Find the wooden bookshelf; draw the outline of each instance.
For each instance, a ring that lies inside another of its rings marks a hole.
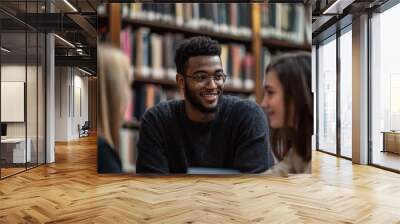
[[[132,26],[133,28],[144,27],[149,27],[153,31],[161,33],[170,32],[177,33],[181,33],[188,37],[202,35],[208,36],[214,39],[224,42],[234,42],[243,44],[248,45],[252,43],[254,38],[234,35],[227,33],[215,32],[210,30],[198,29],[188,28],[190,27],[179,26],[172,24],[164,22],[144,20],[145,19],[139,19],[121,18],[121,28],[128,26]],[[296,50],[300,50],[311,51],[311,45],[307,44],[294,43],[290,41],[282,40],[274,38],[262,38],[262,45],[272,49]],[[110,19],[105,15],[99,15],[99,19]]]
[[[252,10],[251,14],[252,18],[251,20],[252,34],[253,39],[252,44],[252,52],[254,56],[255,60],[255,76],[254,78],[255,86],[254,90],[256,102],[259,104],[261,103],[263,95],[263,88],[261,80],[262,80],[262,76],[261,72],[259,68],[261,67],[261,51],[262,47],[261,32],[260,6],[260,4],[258,3],[254,3],[251,10]]]
[[[228,33],[215,32],[210,30],[188,28],[190,27],[178,26],[173,24],[162,22],[156,21],[152,21],[140,19],[136,19],[122,18],[122,27],[131,26],[135,28],[140,27],[149,27],[152,31],[157,32],[166,32],[181,33],[188,37],[201,35],[208,36],[214,39],[224,42],[235,42],[248,45],[252,43],[252,38],[248,37],[232,35]]]
[[[121,22],[121,15],[120,17],[121,5],[119,4],[112,4],[112,5],[110,8],[110,12],[109,25],[110,31],[111,41],[113,45],[118,47],[120,46],[120,42]]]
[[[254,89],[252,90],[238,89],[225,86],[224,91],[249,95],[254,94],[257,103],[261,103],[263,96],[262,76],[263,69],[259,69],[262,65],[261,60],[263,60],[262,55],[263,54],[262,50],[264,46],[272,51],[282,50],[286,51],[299,50],[311,51],[311,46],[308,44],[300,44],[274,38],[263,38],[260,31],[261,27],[260,8],[260,3],[252,3],[251,10],[251,37],[239,36],[226,33],[215,32],[215,31],[204,29],[196,29],[184,26],[178,26],[172,23],[142,19],[121,18],[121,14],[117,15],[113,14],[113,16],[119,16],[120,24],[113,23],[113,25],[118,25],[118,28],[113,27],[109,28],[111,33],[114,30],[121,30],[122,27],[131,26],[132,28],[143,27],[147,27],[151,29],[151,32],[160,33],[180,33],[187,37],[201,35],[205,35],[224,43],[235,43],[245,45],[247,49],[249,49],[254,58],[254,65],[256,69],[254,69]],[[143,83],[163,85],[171,87],[176,85],[175,80],[147,78],[137,76],[134,81],[137,83]],[[117,3],[111,3],[110,6],[109,12],[115,11],[114,7],[120,8]],[[106,15],[99,15],[99,20],[112,20]],[[120,47],[119,39],[113,38],[113,44]],[[119,19],[114,19],[115,21]]]

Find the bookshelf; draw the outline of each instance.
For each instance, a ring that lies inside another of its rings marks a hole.
[[[166,5],[160,4],[132,3],[128,4],[111,3],[98,12],[99,25],[106,24],[106,29],[101,30],[109,35],[106,39],[116,46],[123,48],[131,58],[137,58],[132,60],[132,64],[138,65],[136,59],[141,57],[130,51],[131,45],[142,46],[143,43],[125,44],[126,40],[143,38],[150,42],[149,49],[144,50],[152,53],[151,49],[163,46],[167,38],[172,38],[172,43],[188,37],[203,35],[208,36],[220,42],[223,52],[228,52],[228,56],[221,54],[222,65],[227,67],[228,74],[232,73],[231,82],[225,85],[224,92],[244,95],[248,97],[254,97],[257,103],[261,103],[263,96],[263,71],[273,54],[285,51],[300,50],[311,51],[311,44],[307,42],[306,28],[303,23],[311,23],[306,18],[308,6],[303,9],[301,5],[289,4],[273,6],[263,3],[246,4],[246,10],[236,4],[229,3],[223,4],[191,4],[199,8],[203,8],[204,12],[194,11],[196,7],[189,4],[178,3]],[[175,66],[173,62],[163,59],[152,57],[149,61],[145,60],[148,66],[152,68],[149,73],[147,68],[136,66],[134,87],[142,85],[160,86],[161,88],[172,89],[176,86],[175,79],[175,73],[171,71]],[[165,75],[161,75],[157,72],[160,66],[153,62],[162,60]],[[169,53],[174,52],[174,46],[167,48]],[[242,66],[233,68],[238,60]],[[303,16],[304,19],[295,19],[298,15]],[[191,7],[188,13],[182,11]],[[236,56],[240,59],[230,59],[235,57]],[[141,58],[139,63],[144,63]],[[212,22],[207,18],[213,18]],[[165,37],[170,35],[174,37]]]
[[[232,41],[241,43],[249,45],[253,42],[254,38],[250,37],[244,37],[228,34],[215,32],[211,31],[207,31],[167,24],[160,23],[141,19],[136,19],[124,18],[121,22],[120,28],[123,27],[130,26],[134,28],[143,27],[151,27],[151,29],[157,32],[171,32],[182,33],[188,36],[192,36],[203,35],[208,36],[212,38],[224,41]],[[272,49],[298,50],[310,51],[311,45],[307,44],[293,43],[289,41],[282,40],[275,38],[262,38],[262,45],[269,47]],[[109,17],[105,15],[99,15],[99,19],[107,20]],[[119,40],[112,42],[118,44],[119,44]]]
[[[250,44],[252,40],[250,37],[244,37],[238,36],[222,33],[206,30],[202,30],[186,27],[179,26],[175,25],[156,22],[152,21],[148,21],[141,19],[133,19],[125,18],[122,22],[122,27],[126,26],[139,27],[151,27],[152,31],[159,32],[168,32],[181,33],[187,36],[196,36],[201,35],[208,36],[214,39],[225,41],[230,41],[239,42],[245,44]]]

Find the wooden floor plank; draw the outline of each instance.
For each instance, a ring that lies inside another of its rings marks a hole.
[[[313,152],[312,174],[295,175],[285,178],[263,175],[223,176],[190,176],[148,177],[128,175],[100,175],[96,173],[96,137],[87,137],[73,142],[56,144],[56,163],[42,166],[0,181],[0,223],[400,223],[400,175],[373,167],[353,164],[349,161],[318,152]]]

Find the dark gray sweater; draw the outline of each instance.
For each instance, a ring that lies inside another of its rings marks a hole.
[[[148,110],[142,118],[138,146],[137,173],[186,173],[189,167],[202,167],[235,169],[247,173],[257,173],[265,171],[273,165],[272,155],[269,150],[268,131],[265,115],[260,107],[250,101],[230,96],[221,96],[218,103],[218,108],[213,120],[207,123],[192,122],[186,115],[184,100],[163,102]]]

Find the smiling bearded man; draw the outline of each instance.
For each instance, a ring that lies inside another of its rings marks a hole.
[[[169,101],[160,103],[146,112],[142,118],[138,146],[137,173],[186,173],[191,167],[220,168],[232,169],[246,173],[258,173],[266,170],[273,165],[272,156],[269,149],[268,134],[268,128],[265,115],[260,107],[253,102],[236,97],[222,95],[225,81],[227,77],[223,70],[220,57],[221,49],[217,41],[201,36],[183,40],[176,50],[175,61],[177,69],[176,81],[179,88],[184,94],[184,100]]]

